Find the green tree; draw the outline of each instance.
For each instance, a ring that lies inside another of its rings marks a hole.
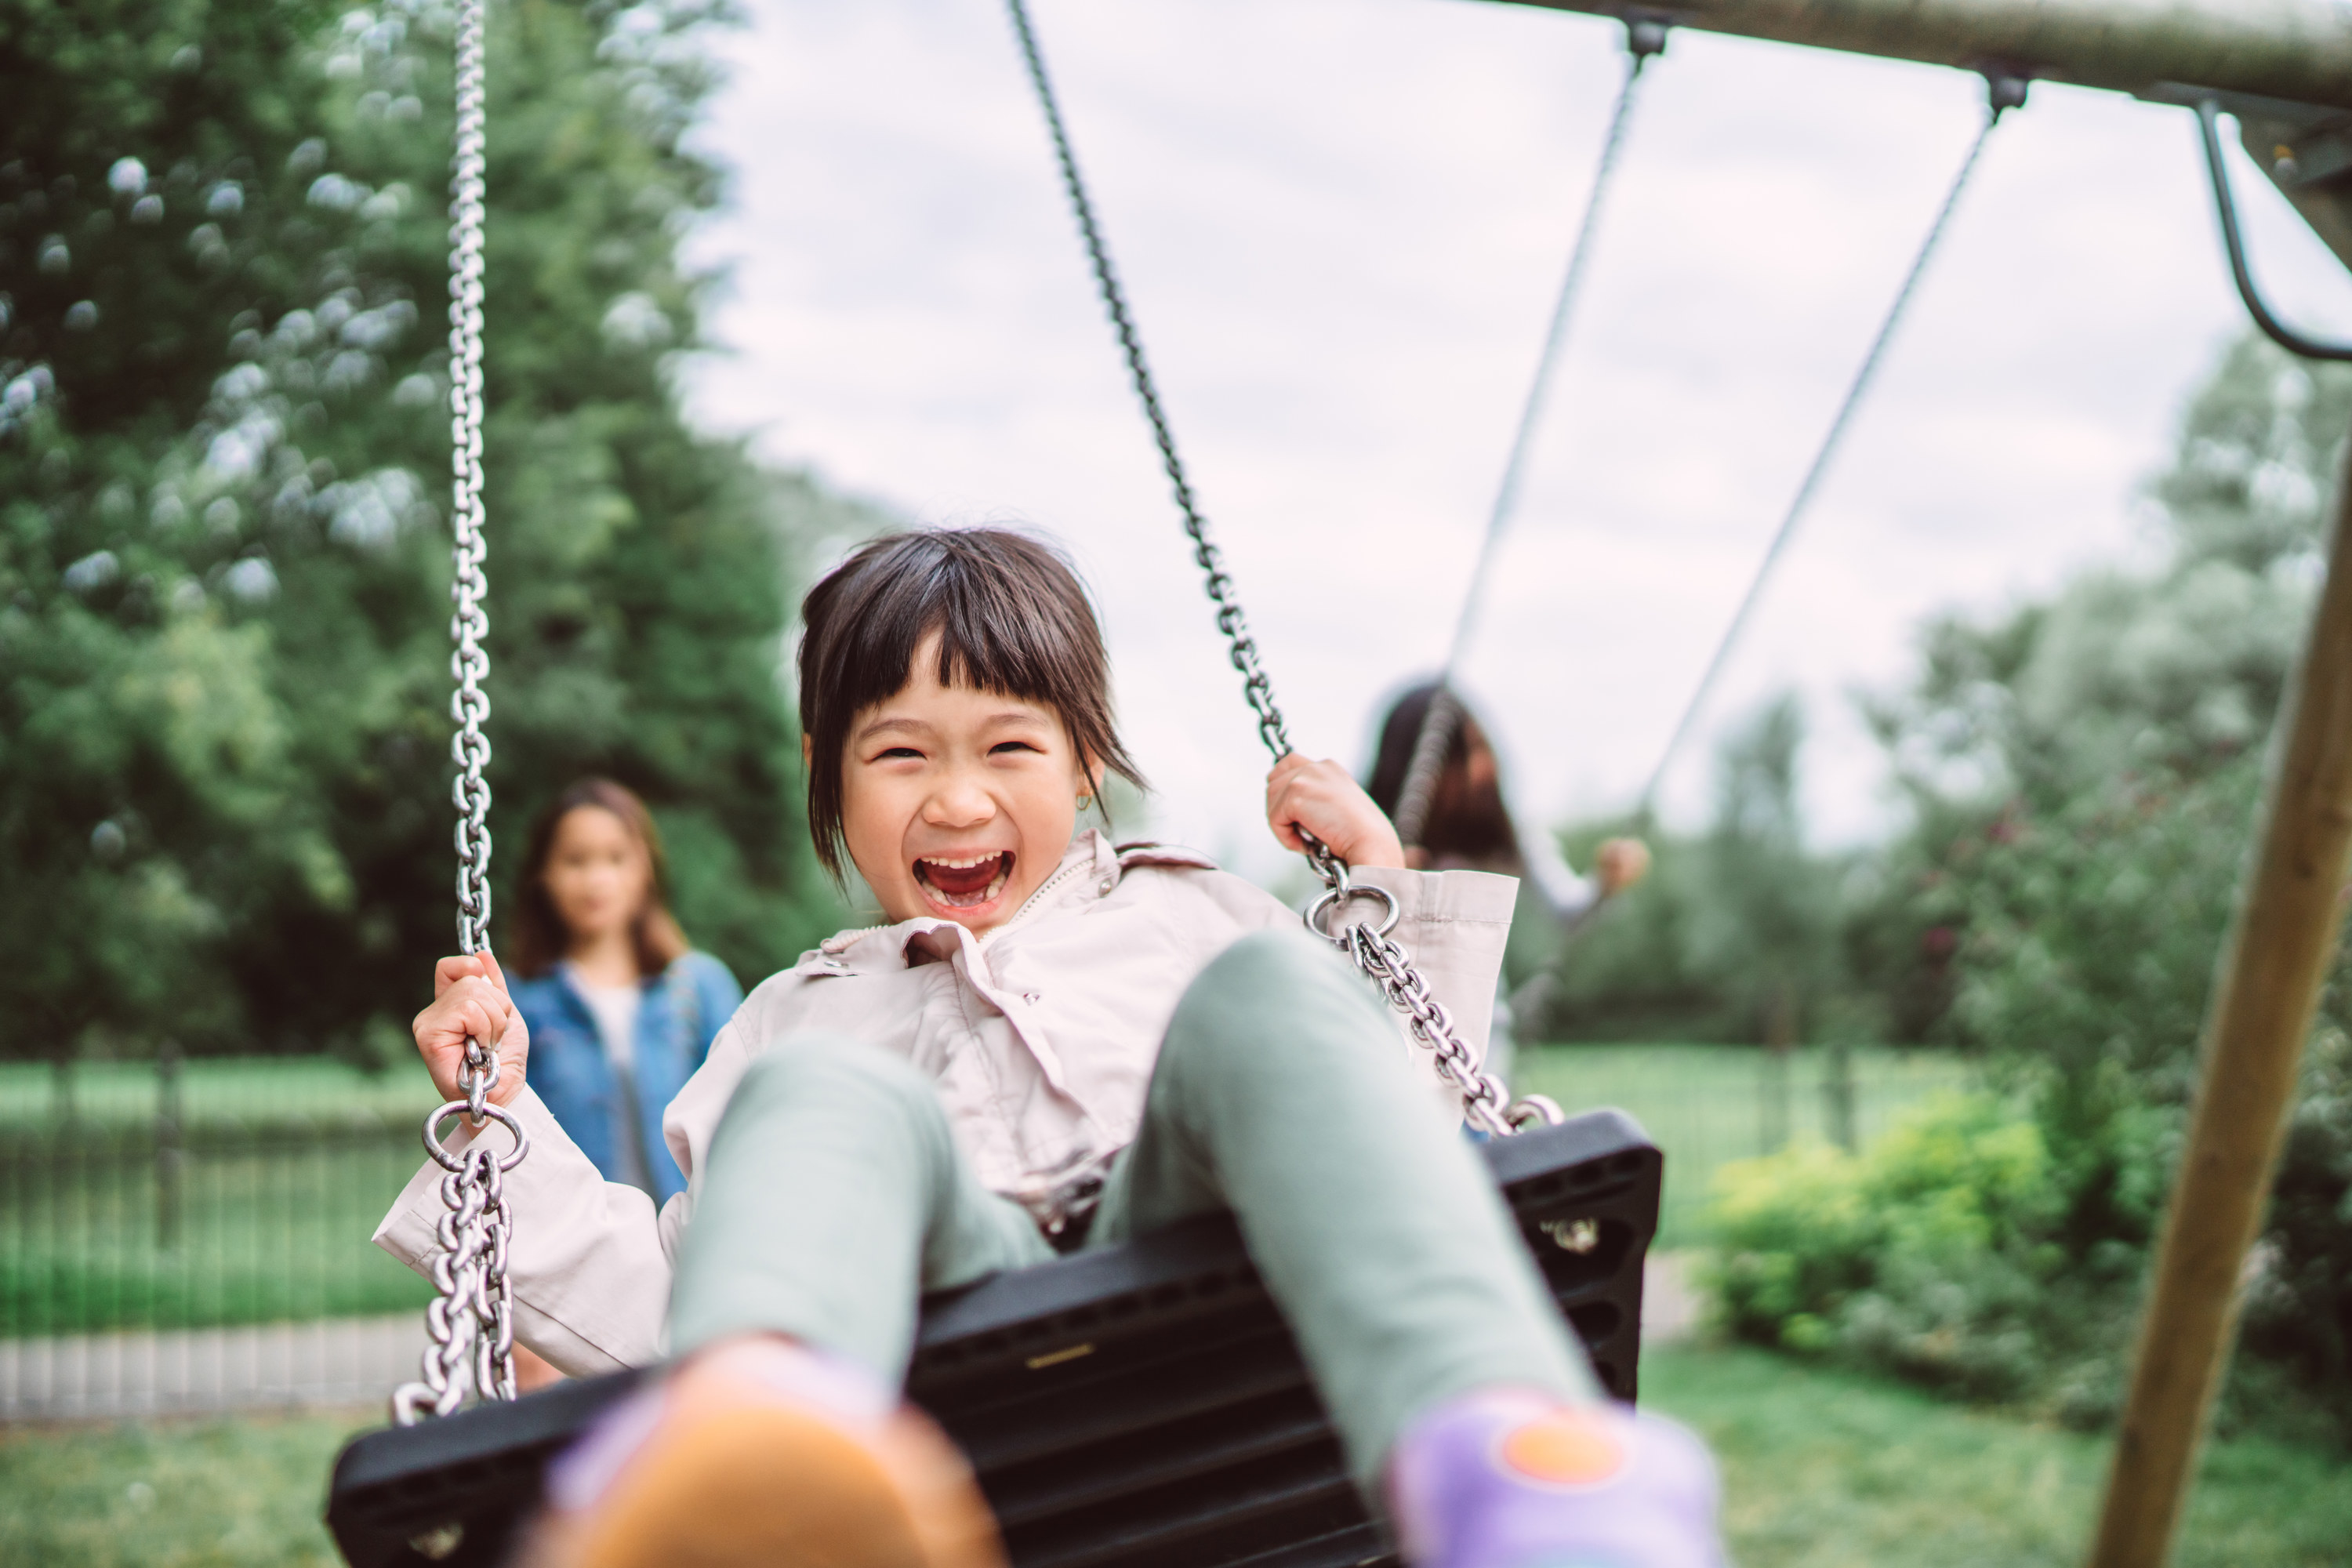
[[[2160,558],[2144,569],[2088,572],[2044,600],[1989,621],[1949,617],[1928,628],[1922,681],[1873,710],[1916,811],[1914,833],[1893,849],[1875,921],[1890,930],[1954,932],[1946,1034],[1982,1053],[2042,1124],[2062,1203],[2050,1230],[2079,1284],[2105,1284],[2115,1303],[2132,1300],[2159,1215],[2196,1073],[2196,1047],[2219,948],[2254,824],[2267,734],[2301,637],[2318,574],[2323,521],[2352,414],[2352,372],[2303,365],[2252,337],[2235,346],[2188,409],[2174,462],[2150,489],[2163,524]],[[2326,998],[2250,1314],[2250,1343],[2297,1369],[2303,1385],[2352,1392],[2352,1144],[2345,1120],[2352,989],[2341,964]]]
[[[430,956],[450,945],[447,782],[446,218],[450,14],[445,0],[400,0],[368,10],[255,0],[0,2],[0,935],[18,959],[0,980],[14,1053],[138,1047],[168,1032],[197,1049],[396,1051]],[[881,521],[686,427],[669,380],[676,352],[696,345],[699,280],[677,263],[679,233],[719,197],[717,172],[680,144],[710,79],[695,40],[715,6],[509,0],[492,7],[487,439],[498,835],[511,857],[530,807],[579,772],[605,771],[646,793],[667,828],[687,928],[752,979],[779,965],[832,916],[798,827],[794,742],[780,688],[793,540],[873,528]]]
[[[1813,1032],[1840,986],[1838,925],[1845,863],[1810,850],[1804,841],[1799,765],[1804,736],[1803,710],[1791,694],[1765,702],[1728,732],[1717,750],[1713,823],[1696,836],[1650,833],[1655,860],[1652,874],[1576,934],[1558,960],[1561,980],[1549,1004],[1552,1032],[1564,1038],[1689,1037],[1792,1045]],[[1628,826],[1616,821],[1572,828],[1563,837],[1570,857],[1589,858],[1592,844]]]

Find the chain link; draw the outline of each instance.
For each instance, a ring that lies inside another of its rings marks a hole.
[[[1604,135],[1599,163],[1492,504],[1479,551],[1465,592],[1436,689],[1423,720],[1396,805],[1394,825],[1404,845],[1420,845],[1444,760],[1463,714],[1451,685],[1464,660],[1503,537],[1515,513],[1525,471],[1591,256],[1600,222],[1617,170],[1644,67],[1666,47],[1668,25],[1652,16],[1627,20],[1627,70]]]
[[[470,954],[487,949],[491,897],[488,876],[492,848],[488,821],[491,792],[484,775],[491,748],[482,729],[490,703],[480,684],[488,673],[484,519],[482,491],[484,205],[486,163],[484,34],[486,0],[460,0],[457,7],[457,140],[452,186],[450,306],[453,507],[452,719],[457,725],[451,752],[459,770],[452,786],[457,822],[458,934],[460,952]]]
[[[1405,1017],[1412,1037],[1431,1050],[1438,1076],[1464,1098],[1465,1120],[1479,1130],[1500,1137],[1530,1126],[1560,1122],[1563,1112],[1548,1096],[1529,1095],[1512,1102],[1502,1080],[1483,1069],[1442,1003],[1438,1002],[1406,951],[1391,935],[1402,910],[1397,897],[1375,883],[1352,883],[1343,864],[1335,881],[1307,907],[1304,919],[1309,929],[1337,945],[1377,987],[1392,1007]],[[1332,925],[1352,900],[1377,900],[1386,907],[1379,919]]]
[[[446,1211],[436,1226],[438,1249],[430,1269],[437,1298],[426,1308],[428,1343],[421,1357],[421,1381],[402,1385],[393,1395],[393,1417],[402,1426],[414,1425],[427,1414],[445,1416],[458,1409],[469,1390],[485,1398],[513,1400],[518,1394],[513,1361],[513,1296],[508,1268],[513,1218],[505,1200],[502,1178],[529,1153],[528,1139],[512,1113],[485,1100],[499,1075],[494,1057],[486,1073],[473,1071],[470,1049],[465,1099],[440,1105],[425,1120],[423,1140],[445,1173],[439,1190]],[[482,1139],[454,1153],[440,1140],[436,1127],[452,1114],[498,1122],[511,1134],[513,1146],[502,1158]]]
[[[1799,486],[1646,781],[1633,815],[1639,821],[1652,820],[1663,782],[1694,728],[1789,543],[1817,495],[1941,243],[1992,135],[2007,110],[2024,104],[2026,81],[1989,69],[1987,113]]]
[[[462,953],[487,952],[490,912],[489,742],[482,728],[491,708],[482,684],[488,674],[482,452],[484,217],[486,191],[485,0],[457,0],[456,41],[457,148],[453,159],[450,310],[453,505],[452,657],[457,870],[457,936]],[[487,1099],[500,1077],[495,1051],[469,1038],[458,1080],[465,1098],[438,1107],[423,1124],[423,1143],[446,1172],[440,1192],[446,1211],[436,1227],[439,1250],[431,1269],[437,1298],[427,1310],[428,1344],[420,1361],[421,1382],[404,1384],[394,1394],[393,1415],[403,1426],[456,1411],[470,1390],[484,1398],[514,1399],[512,1290],[508,1272],[512,1217],[503,1195],[503,1178],[529,1152],[528,1139],[512,1115]],[[452,1153],[436,1131],[450,1115],[462,1115],[473,1129],[496,1121],[510,1132],[514,1147],[501,1159],[481,1142]]]
[[[1265,746],[1277,763],[1295,750],[1230,574],[1198,509],[1076,161],[1024,1],[1007,0],[1008,9],[1096,280],[1157,447],[1209,598]],[[1490,1133],[1503,1134],[1535,1121],[1559,1121],[1559,1108],[1538,1095],[1507,1107],[1507,1092],[1499,1080],[1483,1071],[1443,1005],[1435,1002],[1404,949],[1382,933],[1375,939],[1359,939],[1353,925],[1332,938],[1409,1021],[1413,1035],[1433,1051],[1440,1076],[1464,1094],[1467,1120]],[[1350,884],[1347,866],[1327,847],[1302,830],[1307,858],[1328,889],[1308,910],[1309,926],[1332,937],[1315,921],[1322,911],[1361,896],[1389,897],[1382,889]]]
[[[1215,623],[1229,643],[1229,659],[1244,679],[1244,697],[1255,715],[1260,739],[1277,761],[1294,750],[1232,579],[1198,510],[1139,340],[1069,142],[1024,0],[1009,0],[1012,18],[1033,84],[1043,104],[1057,163],[1105,305],[1124,353],[1129,374],[1149,424],[1208,595],[1216,610]]]
[[[1399,790],[1394,821],[1401,841],[1409,846],[1421,846],[1444,763],[1460,723],[1461,709],[1451,689],[1452,669],[1450,663],[1434,687],[1416,735],[1404,779]]]

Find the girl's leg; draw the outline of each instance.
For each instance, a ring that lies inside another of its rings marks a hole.
[[[785,1043],[753,1065],[731,1098],[692,1190],[695,1208],[680,1247],[670,1315],[675,1365],[610,1411],[550,1469],[548,1511],[533,1530],[523,1560],[531,1568],[661,1568],[822,1563],[855,1568],[1004,1568],[1001,1542],[984,1500],[951,1443],[898,1395],[921,1292],[1051,1256],[1024,1211],[982,1189],[958,1155],[931,1084],[903,1062],[850,1040],[805,1036]]]
[[[753,1065],[730,1101],[697,1182],[691,1218],[680,1246],[671,1311],[671,1350],[679,1356],[730,1335],[772,1331],[848,1359],[896,1386],[905,1375],[920,1293],[1048,1259],[1052,1252],[1024,1209],[983,1188],[958,1153],[933,1086],[908,1063],[848,1039],[804,1036],[783,1044]]]
[[[1376,997],[1331,950],[1302,932],[1261,932],[1234,944],[1188,990],[1167,1033],[1137,1140],[1111,1174],[1088,1245],[1107,1244],[1195,1213],[1231,1206],[1269,1289],[1283,1306],[1360,1479],[1371,1493],[1394,1439],[1416,1414],[1471,1390],[1509,1385],[1581,1405],[1601,1394],[1471,1143],[1441,1115]]]

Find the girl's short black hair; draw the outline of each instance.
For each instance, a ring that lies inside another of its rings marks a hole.
[[[925,529],[885,535],[867,542],[812,588],[801,607],[805,628],[798,657],[801,723],[811,748],[806,805],[813,844],[821,864],[838,879],[843,873],[843,758],[856,716],[906,687],[917,648],[934,631],[940,636],[937,679],[1043,704],[1055,710],[1078,754],[1144,789],[1145,780],[1116,732],[1103,637],[1084,586],[1060,552],[1035,539],[1002,529]]]

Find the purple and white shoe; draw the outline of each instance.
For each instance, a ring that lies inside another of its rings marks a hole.
[[[1570,1406],[1532,1391],[1488,1390],[1451,1400],[1421,1415],[1398,1440],[1388,1466],[1391,1510],[1405,1560],[1415,1568],[1721,1568],[1725,1562],[1717,1530],[1717,1485],[1713,1460],[1698,1438],[1675,1423],[1614,1405]]]

